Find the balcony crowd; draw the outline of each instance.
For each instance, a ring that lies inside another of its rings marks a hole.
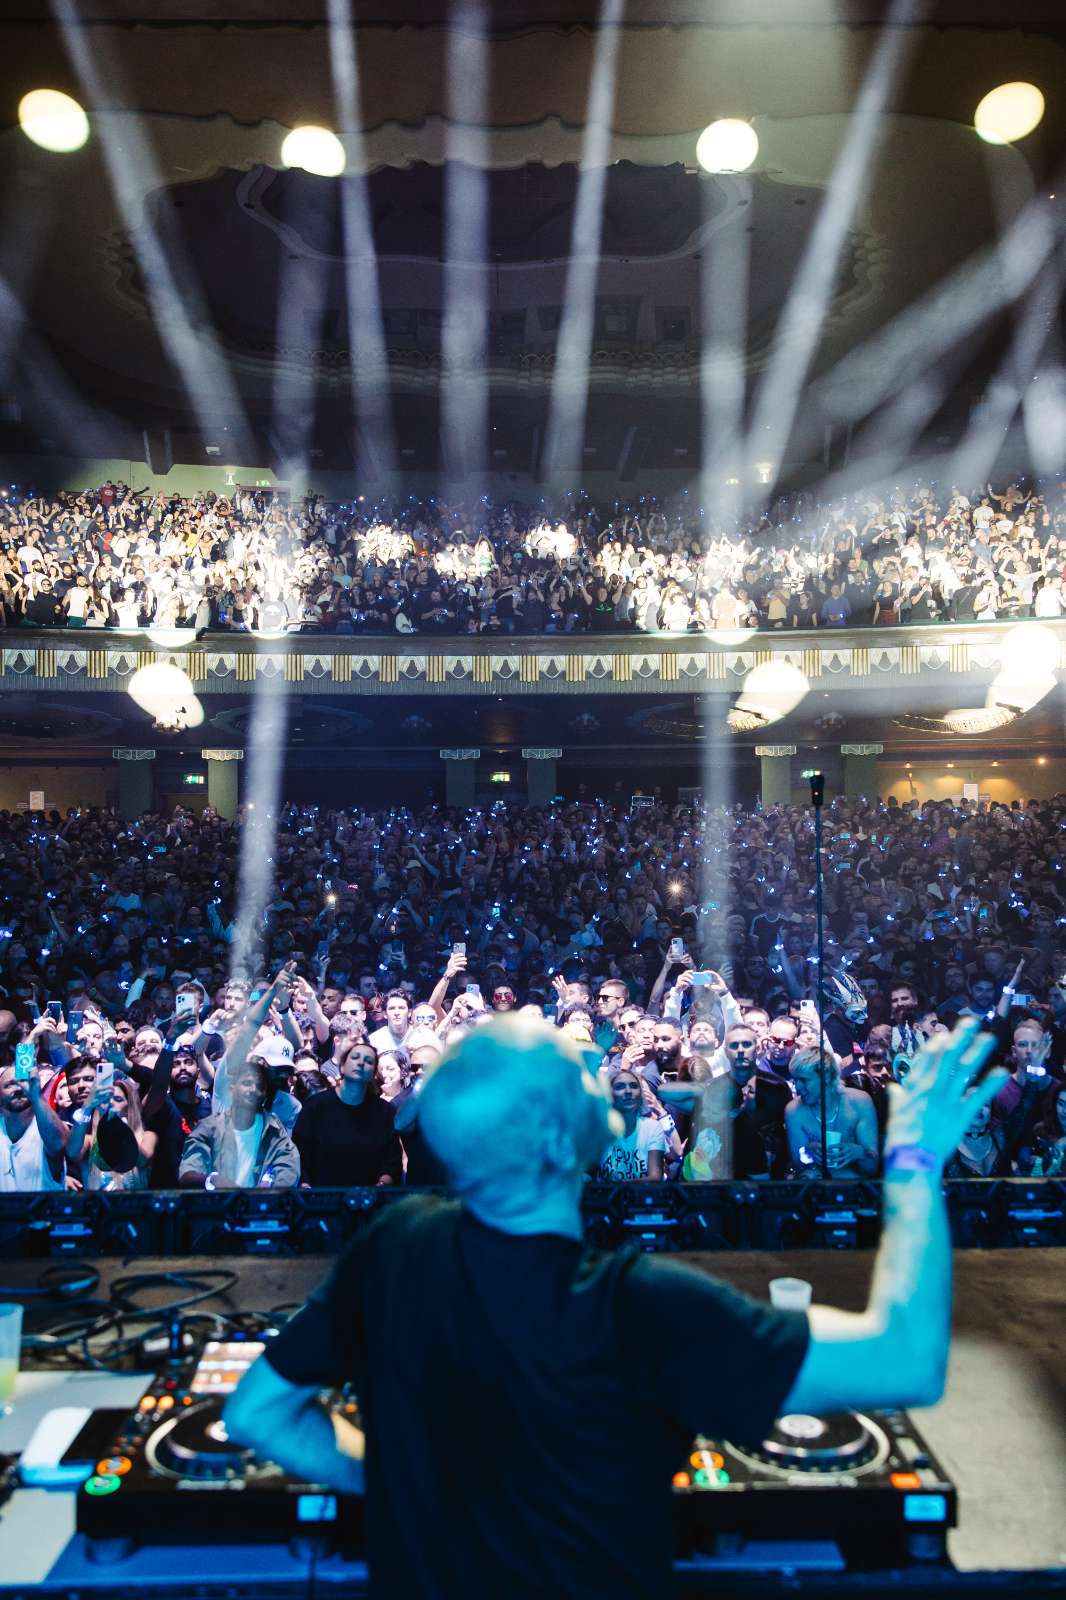
[[[750,629],[780,630],[1060,617],[1066,604],[1066,499],[1063,485],[942,486],[917,482],[886,495],[858,494],[824,504],[809,492],[786,495],[749,519],[712,517],[687,492],[666,501],[648,495],[604,508],[577,494],[555,504],[447,504],[443,500],[329,503],[316,496],[297,501],[258,487],[184,496],[108,482],[94,489],[42,496],[12,488],[0,502],[0,617],[8,627],[325,632],[342,635],[549,635],[579,632],[696,633]]]

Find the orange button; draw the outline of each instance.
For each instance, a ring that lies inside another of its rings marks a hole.
[[[182,1404],[187,1407],[193,1403],[193,1396],[188,1394],[187,1394],[182,1397]]]
[[[714,1451],[709,1451],[708,1453],[711,1465],[717,1470],[721,1469],[724,1465],[724,1457],[720,1452]]]
[[[921,1485],[918,1475],[912,1472],[896,1472],[891,1475],[891,1483],[893,1487],[902,1490],[919,1489]]]
[[[149,1395],[145,1395],[141,1400],[139,1404],[140,1409],[146,1411],[154,1410],[157,1404],[156,1397]]]
[[[690,1474],[684,1471],[679,1471],[673,1476],[672,1483],[674,1488],[686,1488],[691,1486]]]
[[[110,1475],[123,1476],[131,1470],[132,1464],[130,1458],[123,1456],[114,1456],[100,1460],[97,1464],[96,1472],[101,1475]]]
[[[694,1451],[690,1456],[690,1465],[694,1468],[700,1468],[704,1463],[704,1453],[701,1451]]]
[[[157,1404],[159,1410],[168,1410],[174,1406],[175,1402],[173,1396],[169,1394],[165,1394],[159,1397]]]

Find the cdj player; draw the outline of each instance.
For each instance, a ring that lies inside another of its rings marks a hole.
[[[266,1345],[259,1340],[236,1337],[224,1342],[210,1341],[186,1356],[172,1361],[157,1375],[78,1494],[77,1527],[92,1541],[127,1544],[285,1542],[315,1534],[332,1548],[349,1550],[361,1542],[362,1500],[299,1481],[229,1439],[222,1416],[224,1401]],[[349,1421],[357,1421],[357,1406],[342,1395],[332,1395],[329,1407]]]
[[[891,1567],[944,1558],[947,1530],[956,1523],[957,1493],[904,1412],[780,1417],[766,1440],[753,1447],[699,1437],[673,1480],[674,1546],[680,1562],[707,1558],[724,1563],[747,1542],[834,1545],[849,1568]],[[261,1340],[234,1338],[225,1342],[211,1341],[160,1371],[78,1494],[77,1525],[101,1559],[120,1556],[133,1544],[281,1542],[312,1536],[324,1547],[346,1554],[360,1554],[363,1501],[294,1478],[229,1440],[222,1417],[224,1400],[265,1346]],[[331,1395],[330,1409],[351,1422],[358,1418],[357,1405],[343,1395]]]
[[[913,1562],[945,1559],[947,1530],[957,1524],[957,1495],[906,1412],[880,1412],[868,1414],[849,1412],[822,1418],[800,1414],[779,1417],[767,1439],[753,1447],[697,1438],[687,1463],[673,1478],[675,1549],[683,1557],[699,1552],[721,1555],[744,1540],[831,1543],[838,1547],[846,1565],[853,1568],[895,1567]]]

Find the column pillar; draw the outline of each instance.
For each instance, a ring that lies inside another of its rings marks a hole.
[[[235,762],[208,760],[207,800],[222,819],[229,821],[236,817],[238,805],[238,768]]]
[[[791,757],[797,752],[794,745],[756,746],[755,751],[760,761],[760,799],[764,809],[777,805],[788,805],[791,801]]]
[[[853,800],[864,797],[875,800],[878,796],[878,775],[877,766],[878,758],[883,752],[883,744],[864,744],[860,745],[841,745],[841,752],[843,759],[844,794],[846,799]]]
[[[239,800],[239,762],[243,760],[243,748],[213,748],[201,750],[201,757],[207,764],[207,803],[225,820],[234,820],[237,815]]]
[[[441,749],[439,753],[445,764],[445,802],[447,807],[460,809],[473,806],[476,787],[476,764],[481,752],[476,748],[455,749]]]
[[[524,748],[522,754],[526,761],[527,802],[530,806],[547,807],[557,794],[557,763],[562,754],[561,748]]]
[[[123,819],[132,820],[151,810],[153,797],[153,769],[151,764],[155,757],[155,749],[115,748],[112,753],[119,765],[119,809]]]

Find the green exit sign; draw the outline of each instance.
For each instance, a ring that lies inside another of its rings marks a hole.
[[[185,773],[183,777],[182,781],[185,786],[203,786],[206,782],[206,776],[201,773]]]

